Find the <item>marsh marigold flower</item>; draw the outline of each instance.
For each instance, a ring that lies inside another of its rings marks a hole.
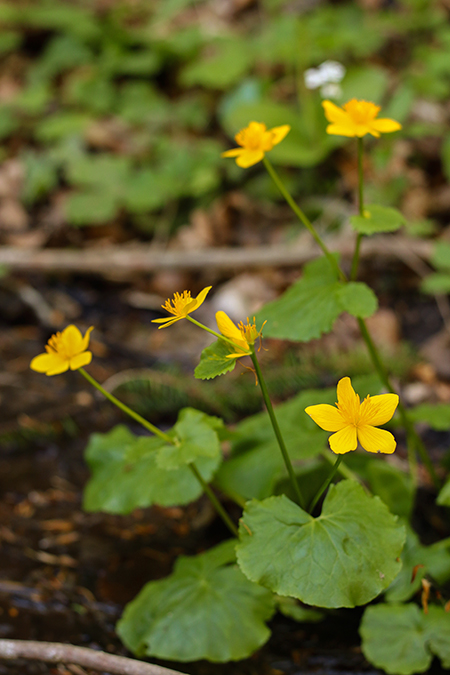
[[[239,358],[243,356],[251,354],[252,350],[251,348],[261,334],[264,323],[259,332],[256,327],[254,318],[252,324],[247,317],[247,324],[240,322],[237,327],[223,310],[216,313],[216,321],[221,334],[232,341],[236,347],[236,352],[227,355],[227,358]]]
[[[326,118],[330,123],[326,129],[327,133],[333,135],[340,135],[350,137],[364,137],[367,133],[379,138],[380,133],[388,133],[396,131],[402,128],[400,124],[394,120],[387,118],[376,118],[381,108],[373,103],[362,100],[352,99],[345,104],[342,108],[327,100],[322,102]]]
[[[208,293],[212,286],[204,288],[198,295],[196,298],[192,298],[190,291],[184,291],[181,294],[176,292],[172,300],[168,299],[161,307],[174,316],[170,317],[152,320],[151,322],[163,324],[157,328],[163,328],[171,325],[177,321],[184,318],[189,314],[196,310],[204,301]]]
[[[355,450],[359,442],[367,452],[392,454],[396,447],[396,441],[390,432],[375,427],[386,423],[392,418],[400,398],[395,394],[384,394],[371,397],[367,396],[361,404],[359,395],[355,393],[349,377],[345,377],[338,382],[337,389],[337,408],[327,404],[314,405],[306,408],[305,411],[323,430],[335,432],[328,440],[333,453],[340,454]]]
[[[284,125],[267,130],[265,123],[252,122],[248,126],[237,133],[235,139],[240,148],[232,149],[222,153],[222,157],[235,157],[237,165],[243,168],[247,168],[257,163],[263,159],[266,152],[270,151],[276,145],[282,141],[290,130],[290,125]]]
[[[50,338],[45,348],[47,352],[34,357],[30,364],[30,368],[37,372],[44,373],[49,376],[63,373],[69,369],[76,370],[90,363],[92,359],[92,352],[86,351],[89,345],[90,334],[93,329],[93,325],[88,329],[83,337],[79,329],[74,325],[69,325],[62,332],[58,332]]]

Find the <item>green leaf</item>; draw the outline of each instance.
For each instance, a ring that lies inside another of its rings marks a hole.
[[[421,290],[426,293],[433,295],[437,295],[450,293],[450,273],[441,272],[443,273],[432,273],[422,281],[421,286]]]
[[[22,190],[22,198],[26,204],[33,204],[39,199],[47,195],[58,183],[58,168],[57,164],[48,153],[39,153],[31,150],[23,153],[21,156],[25,169],[25,178]]]
[[[450,614],[440,607],[430,606],[427,615],[415,604],[399,605],[381,605],[367,607],[360,628],[363,653],[371,663],[392,675],[410,675],[427,671],[430,665],[434,654],[440,657],[444,668],[450,667]]]
[[[185,408],[179,412],[178,420],[170,433],[176,437],[179,441],[176,445],[166,444],[158,450],[156,462],[160,468],[168,470],[177,469],[192,462],[201,457],[217,458],[220,454],[220,445],[216,430],[222,424],[220,419],[191,408]]]
[[[234,539],[195,557],[180,557],[176,562],[174,571],[168,578],[148,583],[134,600],[126,606],[124,613],[117,626],[117,631],[126,646],[138,656],[145,655],[184,662],[205,659],[215,662],[224,662],[246,658],[267,641],[270,632],[265,623],[274,613],[274,599],[271,593],[248,580],[234,564]]]
[[[284,496],[272,497],[261,502],[254,500],[247,503],[240,524],[240,542],[237,547],[238,563],[248,578],[269,588],[276,593],[297,598],[306,604],[328,608],[351,607],[367,603],[383,591],[400,571],[401,564],[398,560],[405,540],[405,530],[378,497],[369,497],[359,484],[349,479],[330,487],[320,517],[314,518]]]
[[[336,297],[343,310],[356,317],[367,318],[373,315],[378,308],[378,301],[375,294],[365,283],[359,282],[349,282],[337,289]]]
[[[341,312],[341,307],[336,299],[336,291],[340,289],[336,273],[325,258],[319,258],[305,266],[303,277],[295,283],[278,299],[264,306],[259,312],[256,318],[258,324],[268,320],[263,332],[267,337],[307,342],[331,330],[334,322]]]
[[[446,242],[437,242],[434,248],[432,256],[432,262],[435,267],[450,271],[450,244]]]
[[[45,118],[38,123],[35,129],[35,136],[37,140],[46,143],[51,143],[72,135],[82,135],[92,122],[92,117],[85,114],[66,111]]]
[[[441,506],[445,506],[450,507],[450,479],[447,480],[447,481],[440,491],[437,498],[436,503]]]
[[[231,457],[220,468],[216,477],[217,484],[227,493],[237,493],[248,499],[254,498],[263,499],[271,495],[277,481],[284,476],[284,464],[280,451],[268,414],[263,412],[245,419],[235,427],[232,439]],[[334,403],[336,396],[335,388],[327,390],[306,390],[289,401],[276,407],[277,419],[289,454],[294,464],[299,460],[312,459],[326,448],[328,434],[318,427],[304,411],[307,406],[319,403]]]
[[[263,333],[268,337],[305,342],[319,337],[324,333],[331,331],[335,320],[344,310],[356,316],[369,317],[377,308],[376,297],[369,287],[359,282],[342,283],[338,281],[336,272],[325,258],[318,258],[305,266],[303,277],[295,283],[278,299],[264,306],[258,313],[256,319],[261,324],[267,320]]]
[[[285,616],[301,623],[316,623],[321,621],[325,618],[325,614],[316,610],[301,606],[295,599],[281,596],[276,596],[275,598],[278,611]]]
[[[171,471],[160,468],[157,463],[157,451],[166,444],[156,437],[136,437],[124,425],[119,425],[106,434],[93,434],[86,449],[86,459],[92,474],[84,492],[84,508],[88,511],[103,511],[111,513],[126,514],[139,507],[148,507],[155,503],[164,506],[170,506],[186,504],[198,498],[203,489],[187,466]],[[209,482],[221,461],[220,456],[213,458],[201,458],[195,463],[205,481]]]
[[[409,476],[399,469],[384,461],[369,456],[369,461],[367,462],[366,477],[373,493],[379,496],[388,507],[392,514],[398,515],[407,519],[410,517],[413,506],[415,493],[414,487]]]
[[[251,64],[252,53],[246,39],[238,39],[236,35],[233,39],[219,41],[213,48],[215,53],[207,59],[202,54],[199,59],[186,66],[181,75],[181,83],[188,87],[198,85],[214,89],[225,89],[242,79]],[[210,43],[207,50],[211,51]]]
[[[426,423],[428,426],[437,431],[446,431],[450,429],[450,404],[441,403],[439,404],[421,404],[409,410],[408,414],[413,421]]]
[[[193,373],[197,379],[211,379],[231,371],[235,368],[236,362],[236,358],[227,358],[229,354],[233,353],[232,346],[222,340],[217,340],[202,351],[200,362]]]
[[[364,210],[365,216],[351,216],[350,221],[353,229],[362,234],[369,235],[384,232],[392,232],[398,230],[401,226],[405,224],[405,218],[399,211],[393,208],[374,205],[367,205]]]
[[[68,222],[76,226],[87,226],[105,223],[113,219],[115,216],[119,207],[119,202],[116,194],[104,191],[106,192],[82,192],[73,194],[69,196],[65,204],[65,212]]]
[[[412,597],[420,590],[422,578],[426,575],[434,580],[439,585],[446,583],[450,577],[450,547],[445,548],[438,542],[430,546],[423,546],[415,532],[407,525],[407,536],[405,546],[402,553],[402,569],[387,590],[385,597],[388,602],[404,602]],[[415,573],[415,577],[413,581],[413,573]]]

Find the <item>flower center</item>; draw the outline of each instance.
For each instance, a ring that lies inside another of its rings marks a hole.
[[[176,316],[183,314],[186,307],[192,300],[190,291],[185,291],[181,294],[177,292],[174,295],[173,300],[167,300],[163,307],[170,313]]]
[[[56,333],[56,334],[52,336],[48,342],[48,345],[52,351],[56,353],[61,357],[66,360],[70,359],[72,355],[60,331]]]

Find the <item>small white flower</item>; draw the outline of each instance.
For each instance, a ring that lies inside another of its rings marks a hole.
[[[310,68],[305,71],[304,76],[305,86],[309,89],[316,89],[332,83],[340,83],[344,76],[345,76],[346,70],[344,66],[338,62],[329,60],[324,62],[317,68]]]

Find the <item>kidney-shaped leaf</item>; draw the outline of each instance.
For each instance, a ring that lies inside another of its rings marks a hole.
[[[343,283],[338,280],[337,273],[326,258],[318,258],[305,266],[303,277],[295,283],[279,298],[265,305],[256,316],[258,325],[268,320],[263,333],[268,337],[300,341],[308,341],[332,330],[334,322],[341,313],[346,311],[355,316],[366,318],[372,315],[377,309],[377,299],[372,290],[363,283],[357,282]]]
[[[292,596],[307,604],[329,608],[350,607],[367,603],[387,587],[399,572],[402,564],[398,561],[405,539],[405,531],[379,498],[368,496],[357,482],[345,480],[330,488],[319,517],[314,518],[284,496],[272,497],[260,502],[253,500],[246,505],[240,527],[240,543],[237,548],[238,563],[248,578],[269,588],[278,594]]]
[[[270,619],[274,611],[274,598],[272,593],[248,580],[234,563],[235,557],[234,550],[235,540],[224,543],[207,552],[194,557],[180,557],[177,561],[174,571],[168,578],[148,583],[134,600],[128,604],[117,628],[119,634],[126,646],[139,656],[148,655],[159,658],[186,661],[205,659],[216,662],[223,662],[245,658],[265,643],[271,633],[264,623]]]
[[[158,450],[156,462],[159,467],[168,470],[177,469],[192,462],[201,457],[217,458],[220,453],[220,444],[216,431],[222,424],[220,418],[213,417],[192,408],[183,408],[180,413],[177,421],[171,432],[178,441],[174,444],[165,444]]]
[[[137,437],[124,426],[120,424],[106,434],[93,434],[86,449],[86,459],[92,474],[84,493],[83,507],[88,511],[103,511],[111,513],[126,514],[139,507],[148,507],[155,503],[164,506],[183,505],[196,499],[202,494],[202,488],[193,474],[187,466],[170,471],[160,468],[157,463],[157,452],[165,445],[163,440],[153,437]],[[199,458],[194,464],[208,483],[220,463],[220,455],[213,458]]]
[[[428,615],[415,604],[400,605],[385,605],[381,604],[366,608],[360,629],[363,653],[370,662],[392,675],[410,675],[427,671],[435,653],[441,660],[444,668],[450,667],[450,615],[442,607],[430,606]]]
[[[390,207],[384,207],[376,205],[366,205],[364,216],[354,216],[350,218],[351,225],[358,233],[369,235],[384,232],[392,232],[398,230],[401,226],[405,224],[405,217],[397,210]]]

